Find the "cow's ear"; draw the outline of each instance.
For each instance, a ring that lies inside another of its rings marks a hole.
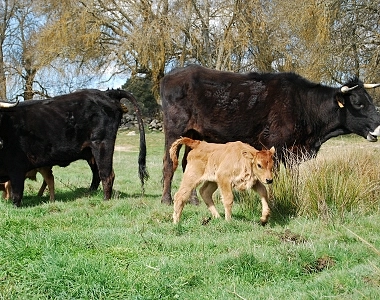
[[[255,158],[254,157],[252,153],[248,151],[244,151],[246,150],[242,151],[242,153],[243,157],[244,157],[251,160]]]
[[[276,147],[272,146],[269,151],[273,154],[272,155],[275,153],[275,148]]]
[[[345,103],[344,98],[339,96],[337,96],[336,99],[337,103],[340,108],[343,108]]]

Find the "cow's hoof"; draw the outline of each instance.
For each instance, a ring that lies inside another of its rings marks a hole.
[[[161,199],[161,203],[167,205],[172,205],[173,203],[172,199],[169,197],[164,197]]]

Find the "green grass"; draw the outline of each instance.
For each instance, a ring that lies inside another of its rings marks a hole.
[[[41,200],[36,195],[41,182],[27,181],[22,208],[16,209],[10,202],[0,201],[0,299],[281,299],[378,299],[380,295],[380,220],[377,186],[376,160],[369,153],[378,156],[376,145],[355,138],[339,139],[328,142],[321,152],[322,163],[310,162],[302,166],[297,183],[283,171],[279,173],[278,184],[274,189],[273,214],[265,228],[258,224],[261,206],[253,192],[234,203],[232,222],[227,223],[221,218],[201,224],[210,215],[203,202],[198,206],[186,205],[179,226],[171,223],[172,207],[160,204],[162,188],[161,183],[163,148],[163,135],[159,133],[147,133],[149,180],[146,185],[146,194],[142,196],[137,170],[138,136],[130,136],[125,132],[120,132],[116,143],[129,151],[116,151],[114,156],[115,182],[113,199],[104,202],[101,189],[93,193],[87,192],[91,179],[90,169],[84,161],[76,162],[65,168],[53,167],[56,183],[56,203],[49,203],[47,192]],[[176,171],[172,192],[177,189],[181,178],[181,171]],[[359,154],[344,151],[348,146],[361,149]],[[217,207],[223,217],[223,209],[219,200]],[[336,191],[344,190],[343,196]]]

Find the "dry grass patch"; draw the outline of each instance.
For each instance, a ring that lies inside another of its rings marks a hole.
[[[286,211],[295,215],[318,217],[330,221],[337,217],[344,218],[345,214],[353,210],[363,213],[378,210],[380,198],[380,169],[378,165],[379,149],[372,147],[357,147],[353,145],[342,147],[334,146],[325,148],[316,158],[307,160],[299,165],[291,162],[292,168],[286,169],[282,166],[274,185],[273,190],[274,206]]]

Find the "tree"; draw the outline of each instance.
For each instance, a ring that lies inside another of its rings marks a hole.
[[[20,0],[16,1],[2,1],[0,5],[0,12],[3,22],[0,26],[0,40],[1,44],[0,61],[0,74],[1,96],[3,99],[10,98],[16,98],[20,96],[25,100],[33,99],[34,94],[44,94],[43,89],[37,90],[33,88],[36,76],[38,70],[43,67],[36,51],[36,35],[43,24],[43,17],[39,15],[34,1],[26,0]]]
[[[130,92],[134,95],[138,102],[141,109],[143,115],[152,117],[156,116],[159,112],[159,107],[154,96],[152,92],[153,83],[150,79],[144,76],[132,76],[121,88]]]
[[[330,83],[344,82],[351,73],[375,81],[379,76],[376,70],[379,64],[379,1],[359,0],[314,0],[307,2],[291,0],[272,1],[258,0],[249,1],[235,0],[127,0],[123,1],[111,0],[66,0],[58,2],[51,0],[37,0],[46,18],[46,25],[40,33],[36,45],[37,53],[45,60],[44,66],[53,65],[57,66],[57,62],[73,65],[89,73],[98,74],[113,67],[113,74],[144,74],[152,80],[154,93],[158,96],[159,82],[166,72],[176,66],[181,66],[191,63],[198,63],[211,68],[243,72],[251,70],[275,72],[280,71],[295,71],[312,80]]]
[[[280,40],[285,47],[284,64],[290,66],[285,69],[296,71],[313,80],[320,80],[330,83],[344,83],[348,77],[355,75],[370,81],[380,81],[379,74],[376,70],[379,64],[379,46],[380,42],[379,13],[379,1],[359,0],[327,0],[323,1],[315,0],[304,2],[292,0],[282,0],[276,3],[278,19],[277,24],[279,31]]]
[[[8,72],[6,61],[5,63],[6,55],[7,39],[8,35],[11,30],[11,21],[14,15],[16,8],[14,1],[10,1],[6,0],[0,2],[0,16],[1,20],[0,25],[0,99],[6,99],[7,93],[7,83],[6,76]]]
[[[270,34],[266,26],[264,35],[263,30],[266,19],[261,16],[262,8],[257,16],[252,30],[252,20],[241,18],[241,11],[246,9],[248,15],[262,6],[260,1],[249,2],[250,7],[246,8],[248,2],[239,0],[219,0],[211,1],[181,0],[177,1],[159,0],[124,1],[120,3],[113,0],[83,0],[79,2],[66,1],[58,7],[50,1],[49,9],[53,8],[54,13],[50,15],[49,25],[42,36],[41,41],[48,43],[55,38],[66,57],[79,57],[84,61],[96,59],[100,61],[99,68],[109,59],[114,60],[119,68],[116,72],[131,72],[132,76],[139,73],[143,73],[152,78],[155,95],[158,94],[159,82],[169,68],[191,62],[199,63],[212,68],[241,71],[254,64],[247,53],[254,47],[248,39],[254,35],[256,41],[260,41],[260,50],[255,52],[253,56],[258,62],[268,56],[263,54],[264,46],[267,42]],[[266,69],[270,69],[272,62],[265,62]]]

